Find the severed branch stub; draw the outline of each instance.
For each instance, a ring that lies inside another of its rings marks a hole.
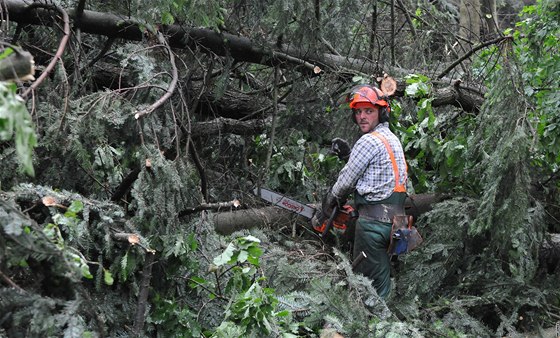
[[[156,251],[147,247],[141,243],[141,239],[139,235],[132,233],[115,233],[112,235],[114,239],[120,241],[127,242],[132,245],[132,246],[137,245],[141,247],[149,253],[155,254]]]
[[[35,80],[34,74],[35,72],[35,62],[30,52],[18,50],[17,48],[11,48],[14,52],[0,61],[0,81],[31,81]]]
[[[41,200],[44,206],[51,207],[55,207],[63,209],[68,209],[68,207],[59,203],[55,197],[51,196],[44,196]]]
[[[384,74],[383,78],[378,78],[377,81],[380,82],[380,88],[383,93],[387,96],[391,96],[396,92],[397,88],[397,82],[391,77],[387,75],[389,74]]]

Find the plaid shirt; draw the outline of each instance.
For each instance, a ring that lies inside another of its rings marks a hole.
[[[390,157],[383,142],[377,137],[367,133],[362,136],[356,143],[352,149],[349,160],[339,174],[338,178],[332,189],[332,193],[339,198],[343,198],[355,190],[368,201],[379,201],[389,197],[392,193],[395,187],[395,177]],[[399,172],[400,183],[404,184],[406,180],[406,170],[405,159],[403,149],[399,140],[390,130],[387,122],[377,125],[373,130],[383,135],[389,143],[393,151],[397,164]]]

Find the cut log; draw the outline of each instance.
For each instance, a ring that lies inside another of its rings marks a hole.
[[[405,210],[407,214],[413,216],[415,220],[421,215],[431,210],[433,205],[446,199],[450,196],[443,194],[429,193],[427,194],[420,194],[412,195],[408,196],[405,202]]]
[[[304,225],[309,224],[309,220],[305,217],[299,216],[287,210],[278,207],[270,206],[270,207],[247,209],[228,212],[216,213],[213,218],[216,232],[226,235],[242,229],[259,228],[272,228],[276,229],[296,223],[300,225]],[[432,205],[445,199],[445,196],[440,194],[419,194],[410,196],[405,203],[405,209],[407,213],[415,218],[432,209]]]
[[[307,219],[291,212],[274,206],[251,209],[246,209],[220,213],[216,213],[213,218],[215,231],[220,234],[224,235],[228,235],[232,233],[243,229],[260,228],[273,228],[278,229],[282,227],[291,225],[295,222],[304,225]]]

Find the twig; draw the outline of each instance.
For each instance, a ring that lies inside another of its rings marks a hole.
[[[87,68],[89,68],[93,67],[95,63],[105,56],[105,55],[109,50],[113,44],[116,39],[117,38],[111,37],[109,37],[106,41],[101,51],[88,63]]]
[[[191,278],[188,278],[188,280],[196,284],[206,291],[213,295],[214,296],[219,299],[226,300],[230,300],[227,298],[220,294],[218,294],[207,287],[203,284]]]
[[[200,180],[201,193],[204,201],[208,201],[209,197],[208,188],[208,183],[207,176],[197,151],[191,138],[188,141],[188,150],[195,165],[199,174]]]
[[[405,16],[405,18],[407,22],[411,29],[411,33],[414,38],[416,38],[417,35],[416,30],[413,23],[410,15],[408,11],[402,1],[403,0],[397,0],[397,3],[398,5],[401,9]]]
[[[240,202],[236,199],[234,199],[234,200],[226,202],[210,203],[203,203],[195,207],[188,208],[179,212],[179,217],[180,217],[193,213],[204,210],[218,210],[226,208],[230,209],[233,208],[237,208],[240,206]]]
[[[157,32],[156,34],[159,42],[167,49],[169,55],[169,59],[172,69],[172,79],[166,91],[166,93],[155,102],[147,108],[135,114],[135,119],[139,119],[151,113],[156,109],[162,105],[172,95],[175,90],[178,80],[178,70],[175,62],[175,58],[173,53],[169,45],[163,36],[162,32]]]
[[[454,62],[443,71],[435,78],[440,79],[447,75],[450,71],[463,61],[468,58],[477,51],[488,46],[498,43],[502,42],[503,40],[512,39],[512,36],[502,36],[504,37],[499,37],[492,40],[487,41],[476,46],[466,53],[461,57]]]
[[[278,67],[275,67],[274,72],[274,78],[273,97],[274,101],[273,110],[272,123],[271,130],[269,147],[266,159],[266,162],[264,170],[264,176],[267,176],[270,168],[270,163],[272,155],[273,149],[274,140],[276,128],[276,124],[278,109],[277,87],[278,81]]]
[[[298,64],[302,66],[307,69],[311,70],[314,74],[318,74],[322,72],[321,68],[302,59],[286,54],[281,52],[273,51],[272,55],[273,59],[275,59],[279,61],[285,61],[289,63],[296,64]]]
[[[0,277],[9,285],[16,290],[21,293],[27,293],[27,291],[20,287],[1,271],[0,272]]]
[[[111,236],[116,240],[120,241],[127,242],[132,245],[132,246],[137,245],[142,248],[148,253],[153,254],[155,254],[155,250],[145,246],[145,245],[141,243],[141,238],[139,235],[132,233],[128,233],[119,232],[111,234],[113,235]]]
[[[70,36],[70,30],[69,17],[66,11],[62,8],[57,5],[53,4],[48,4],[50,5],[35,2],[35,3],[30,4],[27,8],[28,11],[38,8],[53,9],[57,11],[61,14],[64,23],[64,27],[63,29],[64,35],[59,44],[59,46],[53,58],[49,64],[41,74],[37,80],[31,84],[29,88],[21,94],[21,98],[26,98],[28,94],[36,89],[44,80],[54,68],[56,64],[63,54]]]

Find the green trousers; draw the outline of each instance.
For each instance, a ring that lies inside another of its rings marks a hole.
[[[385,298],[389,295],[391,289],[390,268],[390,261],[387,249],[389,244],[392,224],[367,220],[363,218],[358,218],[356,224],[354,241],[353,256],[357,258],[361,251],[365,253],[367,257],[356,267],[355,271],[363,274],[371,279],[372,283],[380,297]]]
[[[366,217],[359,217],[356,223],[354,239],[353,257],[357,257],[363,251],[367,258],[362,261],[355,269],[355,271],[369,277],[379,296],[385,299],[390,294],[391,288],[391,281],[390,277],[391,267],[390,258],[387,252],[390,240],[392,224],[373,220]],[[355,198],[355,202],[357,207],[364,204],[377,204],[381,203],[403,205],[406,197],[406,193],[394,193],[388,198],[382,201],[372,202],[368,202],[361,196],[356,193]]]

